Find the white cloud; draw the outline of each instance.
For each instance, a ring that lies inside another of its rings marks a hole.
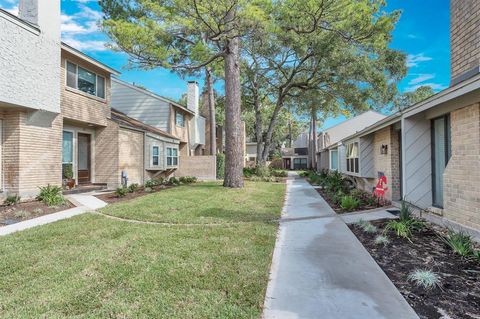
[[[93,40],[82,40],[76,39],[72,37],[67,37],[62,39],[64,42],[78,50],[83,51],[88,51],[92,52],[97,51],[105,51],[107,50],[106,43],[105,41]]]
[[[408,33],[407,38],[412,39],[418,39],[419,37],[417,35],[413,34],[409,34]]]
[[[418,63],[432,60],[432,58],[424,55],[424,53],[420,53],[418,54],[411,54],[407,55],[407,58],[406,63],[407,67],[411,67],[418,66]]]
[[[428,82],[430,83],[424,83],[411,86],[407,87],[406,90],[407,92],[411,92],[416,90],[417,89],[422,86],[429,86],[435,91],[439,91],[449,87],[438,83],[432,83]]]
[[[14,6],[14,7],[8,9],[4,9],[8,12],[14,15],[18,16],[18,10],[19,12],[18,6]]]
[[[410,80],[408,84],[411,85],[415,85],[429,80],[435,78],[435,74],[417,74],[417,76],[411,80]]]

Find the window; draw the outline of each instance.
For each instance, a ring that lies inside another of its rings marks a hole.
[[[298,170],[307,169],[307,158],[294,158],[293,161],[294,170]]]
[[[177,166],[178,164],[178,149],[174,148],[167,148],[167,166]]]
[[[336,149],[334,150],[330,150],[330,169],[333,170],[338,170],[338,150]]]
[[[159,147],[157,146],[153,146],[152,149],[152,166],[158,166],[159,164]]]
[[[175,116],[175,121],[177,126],[184,127],[185,125],[185,118],[183,113],[176,111]]]
[[[431,130],[432,128],[432,173],[433,205],[437,207],[443,207],[443,193],[444,189],[443,180],[443,175],[446,167],[451,157],[451,137],[450,116],[446,115],[432,120]]]
[[[359,173],[359,167],[358,146],[358,142],[353,142],[355,143],[348,144],[346,147],[346,157],[347,171],[353,173]]]
[[[73,161],[73,133],[68,131],[63,131],[63,135],[62,156],[62,162],[65,164],[74,162]]]
[[[77,65],[67,61],[66,73],[66,84],[67,86],[101,98],[105,98],[105,78],[96,74]]]

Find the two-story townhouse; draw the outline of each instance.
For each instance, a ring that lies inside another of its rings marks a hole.
[[[188,82],[187,97],[187,105],[185,106],[135,85],[113,78],[112,81],[112,107],[129,116],[174,136],[180,140],[180,156],[185,156],[202,155],[205,144],[205,118],[199,114],[199,90],[197,82],[192,81]]]

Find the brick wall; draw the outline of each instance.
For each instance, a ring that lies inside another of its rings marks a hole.
[[[12,193],[19,194],[25,198],[37,196],[39,190],[38,186],[44,186],[48,184],[57,185],[61,185],[61,157],[62,121],[60,116],[51,113],[51,117],[40,119],[36,118],[32,118],[33,112],[11,110],[13,111],[5,111],[3,122],[4,127],[3,146],[3,172],[5,179],[5,189],[7,193]]]
[[[185,176],[194,176],[201,180],[216,180],[216,156],[208,156],[197,156],[183,157],[179,157],[179,168],[175,171],[174,175],[178,177]]]
[[[454,79],[469,70],[480,65],[480,1],[476,0],[451,0],[451,24],[450,28],[451,54],[451,78]]]
[[[98,183],[106,183],[109,188],[114,188],[119,186],[121,182],[121,179],[119,167],[119,130],[118,124],[108,119],[108,125],[104,128],[100,128],[96,129],[95,136],[95,181]]]
[[[444,208],[443,212],[445,217],[459,223],[473,228],[480,229],[480,143],[480,104],[476,104],[457,110],[451,113],[451,133],[452,155],[444,173]]]
[[[128,176],[128,184],[132,183],[143,184],[144,172],[144,133],[123,128],[119,128],[119,170],[127,172]]]
[[[109,105],[110,97],[110,75],[106,72],[87,63],[83,60],[62,50],[61,67],[61,112],[64,118],[75,120],[87,123],[96,124],[102,126],[107,126],[107,121],[110,117],[110,109]],[[106,81],[105,85],[106,93],[106,99],[101,99],[78,90],[70,88],[66,86],[66,60],[76,64],[100,75],[105,77]]]

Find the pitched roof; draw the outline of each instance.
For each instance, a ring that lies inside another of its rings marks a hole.
[[[120,72],[97,60],[91,57],[69,45],[64,42],[62,42],[61,46],[62,50],[64,50],[98,67],[107,71],[112,74],[116,75],[120,75]]]
[[[135,129],[144,131],[159,135],[177,140],[179,140],[178,138],[164,131],[149,125],[130,117],[123,113],[113,108],[111,110],[111,119],[117,123],[121,125]]]

